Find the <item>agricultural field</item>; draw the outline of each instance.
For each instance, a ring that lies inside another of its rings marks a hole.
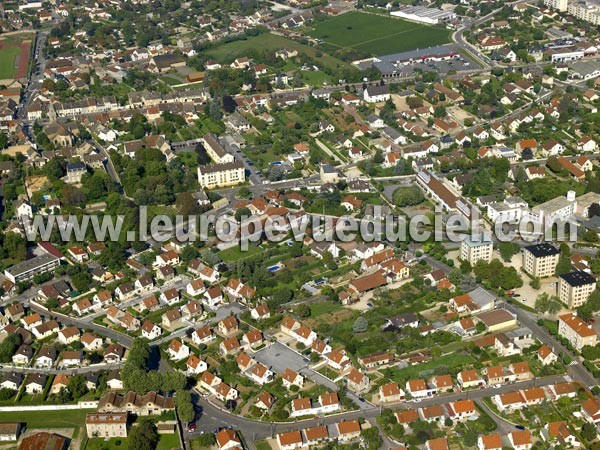
[[[353,11],[317,23],[308,34],[314,38],[320,39],[332,45],[342,48],[350,48],[374,55],[380,55],[401,52],[443,44],[450,42],[450,32],[444,28],[428,26],[390,17]]]

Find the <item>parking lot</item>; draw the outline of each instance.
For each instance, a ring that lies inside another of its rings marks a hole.
[[[303,369],[308,368],[309,361],[308,358],[304,358],[300,355],[279,342],[278,342],[266,347],[255,354],[255,359],[278,373],[283,373],[287,367],[298,372]]]

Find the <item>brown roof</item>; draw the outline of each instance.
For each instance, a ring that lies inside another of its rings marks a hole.
[[[216,439],[218,444],[220,448],[226,445],[232,441],[237,442],[241,442],[237,435],[235,431],[228,429],[223,429],[216,434]]]
[[[344,421],[337,423],[337,427],[340,435],[356,433],[358,433],[361,431],[361,427],[359,421],[357,420],[350,420],[348,421]]]
[[[528,430],[521,430],[519,431],[514,431],[510,433],[512,435],[513,443],[516,445],[522,445],[526,444],[531,443],[531,432]]]
[[[298,443],[302,443],[302,437],[299,431],[289,431],[291,432],[282,433],[278,435],[278,439],[281,445],[284,446]]]
[[[481,436],[482,443],[485,450],[492,449],[501,449],[502,447],[502,442],[500,434],[492,434],[488,435],[485,435]]]
[[[318,426],[310,428],[304,429],[304,432],[307,442],[323,439],[328,439],[329,435],[327,426]]]
[[[396,413],[396,418],[399,424],[407,424],[418,421],[419,420],[419,416],[417,410],[404,410]]]
[[[383,286],[387,284],[387,280],[383,275],[382,271],[377,271],[372,274],[361,277],[354,280],[350,282],[350,285],[355,288],[359,292],[364,292]]]
[[[478,315],[477,318],[479,319],[488,327],[497,325],[514,320],[515,320],[514,316],[509,313],[509,312],[502,309],[485,312]]]
[[[40,432],[24,438],[19,446],[19,450],[61,450],[67,448],[67,438],[54,433]]]
[[[323,406],[334,405],[339,403],[339,398],[337,394],[338,393],[333,392],[331,393],[320,394],[320,401]]]
[[[564,314],[558,317],[561,320],[576,333],[582,337],[588,337],[596,335],[596,331],[592,329],[582,320],[574,314],[568,313],[570,314]]]
[[[311,408],[311,402],[310,398],[305,397],[301,397],[301,398],[294,399],[292,402],[292,407],[294,411],[300,411],[307,410]]]
[[[421,411],[420,409],[422,415],[425,419],[429,418],[438,417],[444,416],[445,414],[444,408],[440,405],[432,405],[432,406],[421,408]]]
[[[258,398],[259,401],[269,408],[272,406],[275,401],[275,399],[271,394],[267,392],[263,392]]]

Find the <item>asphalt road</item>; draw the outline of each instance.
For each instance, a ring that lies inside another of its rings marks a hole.
[[[93,322],[87,322],[83,320],[67,316],[51,311],[30,302],[30,309],[42,315],[54,318],[61,324],[69,326],[76,326],[82,329],[89,329],[103,336],[110,338],[113,342],[117,342],[126,347],[130,348],[133,342],[133,338],[125,334],[99,325]]]
[[[328,425],[342,421],[362,418],[369,419],[376,419],[380,414],[383,408],[373,406],[363,409],[340,414],[286,423],[267,423],[235,415],[221,409],[199,394],[196,404],[198,414],[196,422],[197,428],[194,433],[187,433],[188,437],[192,438],[207,432],[214,432],[216,428],[230,426],[239,431],[249,440],[263,439],[279,433],[321,425]],[[567,380],[563,375],[558,375],[504,385],[499,388],[490,387],[481,389],[462,392],[450,393],[421,400],[420,402],[403,402],[389,407],[394,410],[407,409],[417,409],[423,407],[435,405],[443,405],[449,402],[468,399],[476,401],[496,395],[532,387],[540,387],[554,384]],[[509,430],[509,422],[505,422],[503,426]]]

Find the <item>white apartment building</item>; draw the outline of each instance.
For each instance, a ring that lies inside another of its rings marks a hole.
[[[554,275],[556,267],[558,263],[560,252],[557,248],[548,243],[542,243],[525,247],[523,254],[523,270],[534,277],[541,278]]]
[[[559,316],[559,325],[558,332],[559,336],[566,338],[569,342],[576,350],[580,351],[584,346],[589,345],[594,346],[597,342],[597,334],[595,330],[574,314],[569,313]]]
[[[480,240],[474,240],[469,236],[461,242],[461,259],[467,261],[473,266],[477,261],[482,260],[489,263],[492,259],[493,247],[493,242],[488,240],[483,240],[483,237],[480,237]]]
[[[595,278],[586,272],[582,271],[575,271],[566,274],[560,275],[558,288],[560,300],[572,309],[576,308],[587,302],[591,294],[596,288],[596,282]]]
[[[198,179],[201,187],[210,189],[212,188],[230,186],[239,184],[245,182],[245,171],[244,164],[240,161],[234,161],[232,162],[202,166],[198,166]]]

